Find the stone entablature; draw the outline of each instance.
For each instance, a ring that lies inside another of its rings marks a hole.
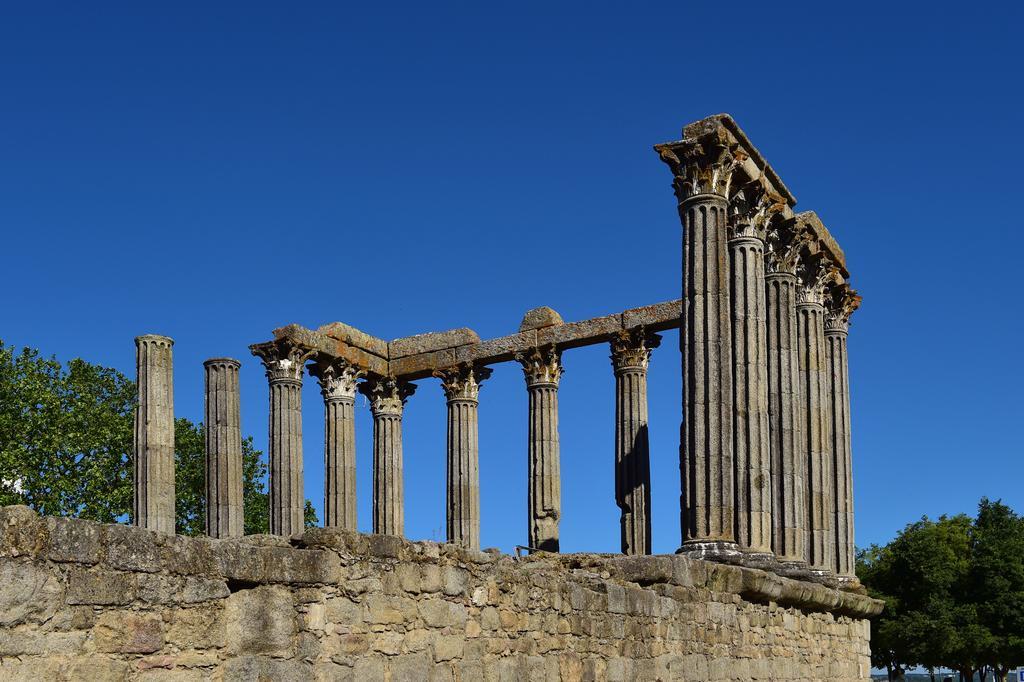
[[[700,561],[677,555],[638,557],[545,553],[519,559],[495,552],[332,529],[311,529],[291,540],[262,535],[220,540],[174,536],[128,526],[38,516],[25,507],[0,507],[0,673],[4,680],[101,680],[167,676],[179,679],[485,680],[489,679],[608,680],[733,680],[740,679],[868,681],[869,677],[869,616],[880,612],[881,601],[754,569]]]

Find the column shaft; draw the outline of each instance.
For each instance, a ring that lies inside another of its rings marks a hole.
[[[684,316],[681,334],[684,412],[681,463],[683,491],[681,521],[684,546],[699,554],[729,553],[735,550],[735,521],[734,498],[732,349],[726,214],[727,200],[719,194],[698,194],[687,198],[680,205],[684,233],[683,294]]]
[[[791,564],[802,564],[806,562],[806,537],[808,526],[808,509],[806,495],[807,458],[800,436],[799,417],[800,413],[799,396],[799,354],[797,336],[796,298],[797,276],[790,272],[769,273],[766,278],[767,310],[768,314],[767,335],[768,342],[769,426],[772,467],[773,499],[773,551],[779,560]]]
[[[528,392],[528,546],[539,550],[559,552],[559,522],[561,510],[560,491],[560,450],[558,424],[558,385],[562,371],[560,353],[553,347],[531,351],[517,356],[524,369]]]
[[[639,330],[632,333],[624,333],[611,342],[612,353],[611,357],[615,375],[615,499],[620,511],[621,552],[628,555],[651,554],[651,491],[647,391],[647,370],[651,349],[660,344],[660,337]]]
[[[388,377],[376,377],[361,384],[359,390],[369,397],[374,421],[373,504],[373,533],[402,536],[404,533],[404,510],[402,420],[405,400],[415,391],[415,385]]]
[[[172,338],[154,335],[136,337],[138,405],[135,415],[134,434],[134,480],[133,523],[138,526],[170,534],[175,533],[175,447],[174,428]]]
[[[823,304],[806,296],[797,306],[800,363],[801,415],[801,434],[803,455],[807,458],[807,489],[809,521],[807,560],[811,568],[820,571],[832,571],[834,564],[833,493],[831,439],[831,420],[826,371]]]
[[[277,535],[289,536],[302,532],[304,525],[304,505],[302,440],[301,379],[288,378],[270,380],[269,457],[270,533]]]
[[[735,468],[736,516],[736,540],[745,551],[767,556],[771,556],[772,510],[771,464],[769,444],[767,347],[765,285],[764,243],[760,238],[752,236],[737,236],[730,240],[731,272],[733,378],[735,414],[733,423]]]
[[[354,398],[325,399],[325,454],[324,525],[330,527],[337,527],[355,531],[357,527]]]
[[[826,337],[828,370],[828,394],[831,400],[832,433],[831,450],[834,456],[833,462],[835,497],[835,514],[834,519],[836,550],[835,572],[842,578],[850,579],[855,578],[852,460],[846,320],[834,318],[830,315],[826,323]]]
[[[242,444],[240,422],[239,361],[228,358],[209,359],[204,363],[206,396],[205,407],[205,435],[206,457],[205,475],[206,495],[206,532],[210,537],[219,538],[243,536],[244,530]]]

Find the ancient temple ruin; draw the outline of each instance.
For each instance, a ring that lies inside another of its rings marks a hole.
[[[139,404],[136,426],[134,522],[154,534],[130,536],[77,521],[41,522],[22,512],[4,511],[4,523],[47,531],[36,550],[21,549],[27,530],[0,538],[0,556],[32,556],[79,603],[140,613],[141,573],[204,578],[210,594],[196,598],[214,613],[261,614],[265,624],[284,612],[286,636],[269,648],[228,631],[203,670],[278,678],[428,679],[484,679],[619,679],[868,679],[867,620],[882,604],[863,595],[854,573],[852,469],[847,337],[850,316],[859,305],[842,250],[814,212],[795,212],[796,198],[730,116],[715,115],[684,127],[683,139],[654,146],[670,172],[683,231],[682,298],[570,323],[548,307],[527,311],[516,334],[484,341],[468,327],[386,341],[337,321],[314,330],[288,324],[249,349],[265,366],[269,392],[270,530],[279,540],[242,538],[242,481],[238,359],[217,358],[206,361],[207,539],[174,539],[173,340],[153,335],[137,337]],[[558,554],[561,505],[558,393],[564,353],[595,343],[608,346],[615,383],[614,498],[621,511],[621,558]],[[521,365],[528,395],[526,446],[528,556],[518,560],[480,551],[478,411],[481,387],[499,362]],[[679,329],[682,358],[680,548],[675,556],[652,557],[647,393],[648,361],[669,329]],[[447,400],[447,544],[402,541],[404,500],[402,414],[420,379],[438,377]],[[318,381],[324,401],[324,529],[304,530],[301,388],[306,372]],[[355,401],[357,392],[367,397],[373,417],[373,536],[356,532]],[[155,643],[110,649],[103,660],[130,668],[139,653],[166,652],[169,634],[153,623]],[[96,550],[86,569],[64,569],[70,537]],[[146,542],[145,565],[115,548],[130,542]],[[123,580],[127,596],[109,595],[96,580]],[[176,599],[156,589],[157,611]]]

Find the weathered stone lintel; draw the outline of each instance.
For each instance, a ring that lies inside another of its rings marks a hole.
[[[382,356],[356,345],[356,340],[343,340],[319,331],[313,331],[296,324],[292,324],[273,330],[275,340],[286,340],[301,348],[313,351],[327,360],[342,359],[356,367],[381,376],[388,376],[388,365],[386,344]],[[374,338],[364,334],[368,338]]]
[[[229,580],[249,585],[282,583],[301,584],[338,584],[343,574],[342,555],[373,561],[421,563],[443,557],[462,565],[481,565],[513,561],[510,557],[491,551],[478,551],[455,545],[408,541],[395,536],[371,535],[334,528],[309,528],[293,547],[287,539],[270,536],[252,536],[221,540],[164,535],[141,528],[71,519],[39,516],[25,506],[0,507],[0,561],[19,559],[69,564],[69,603],[117,604],[132,600],[132,589],[144,589],[144,585],[136,585],[143,576],[125,576],[124,584],[105,585],[93,567],[130,573],[184,577],[185,599],[222,598]],[[543,567],[568,576],[608,572],[613,578],[645,587],[658,584],[707,589],[712,592],[739,595],[745,600],[863,618],[880,613],[882,602],[859,594],[832,589],[819,584],[785,578],[761,570],[695,560],[678,555],[612,557],[589,554],[554,555],[540,552],[513,564],[524,572]]]
[[[516,354],[541,346],[554,345],[559,351],[584,346],[608,342],[612,336],[622,331],[642,326],[651,333],[680,327],[681,301],[676,300],[627,310],[616,314],[541,328],[475,343],[394,359],[389,364],[393,375],[412,380],[429,376],[434,370],[464,363],[483,365],[511,361]]]
[[[849,273],[847,269],[845,255],[834,238],[814,211],[803,211],[794,216],[790,224],[792,230],[805,230],[812,236],[808,246],[809,251],[813,253],[823,252],[839,269],[844,278],[849,278]]]

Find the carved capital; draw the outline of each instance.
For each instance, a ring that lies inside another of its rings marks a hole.
[[[770,274],[777,273],[796,274],[801,252],[811,237],[803,231],[794,232],[776,227],[769,230],[767,236],[765,254],[766,271]]]
[[[616,374],[626,371],[647,371],[651,351],[660,345],[661,335],[647,332],[644,327],[629,330],[625,330],[613,337],[610,343],[612,364]]]
[[[699,194],[716,194],[728,198],[733,171],[747,156],[723,127],[715,127],[699,138],[657,146],[660,157],[670,168],[674,176],[673,187],[679,202]]]
[[[561,352],[552,344],[551,346],[533,348],[523,352],[516,353],[515,358],[522,366],[528,387],[543,384],[552,384],[557,386],[564,371],[561,362]]]
[[[357,381],[367,373],[344,359],[339,358],[330,361],[320,362],[310,366],[309,373],[317,379],[325,402],[345,400],[354,400],[357,387]]]
[[[827,287],[839,277],[838,268],[826,257],[820,257],[815,259],[801,258],[796,270],[799,281],[797,289],[797,305],[804,304],[824,305]]]
[[[449,402],[458,400],[469,401],[477,401],[482,382],[491,376],[493,370],[486,367],[463,364],[454,367],[434,370],[433,375],[441,380],[442,389]]]
[[[826,332],[847,332],[849,328],[849,321],[852,313],[859,307],[862,297],[846,283],[832,288],[828,293],[826,304],[825,328]]]
[[[404,405],[409,397],[414,393],[416,388],[415,384],[390,377],[373,377],[359,385],[358,391],[369,399],[372,412],[374,416],[381,416],[388,415],[401,417]]]
[[[733,239],[749,237],[766,241],[768,230],[773,219],[788,207],[787,200],[766,185],[763,176],[749,183],[738,189],[730,200],[729,211],[729,236]]]
[[[297,346],[288,341],[282,340],[253,345],[249,347],[253,355],[260,358],[266,370],[266,376],[271,383],[281,383],[285,382],[301,384],[305,362],[316,355],[315,351]]]

